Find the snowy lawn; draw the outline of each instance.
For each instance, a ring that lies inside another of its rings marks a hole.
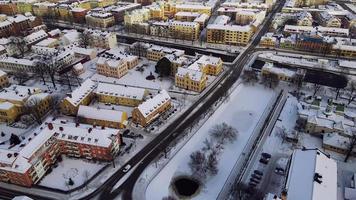
[[[195,151],[201,149],[204,139],[210,137],[208,133],[212,126],[224,122],[236,128],[239,132],[237,139],[235,142],[225,145],[225,148],[219,158],[219,162],[218,167],[219,171],[217,175],[207,179],[205,186],[194,199],[216,199],[236,161],[239,157],[261,116],[275,93],[260,86],[247,86],[239,85],[230,96],[228,102],[221,105],[217,111],[210,117],[198,131],[172,159],[152,181],[148,186],[146,192],[146,199],[161,199],[171,193],[169,186],[172,179],[173,178],[180,175],[190,175],[191,171],[188,165],[190,154]]]
[[[101,163],[97,162],[97,163],[90,162],[84,159],[78,159],[70,158],[63,156],[63,161],[58,163],[58,165],[51,173],[47,175],[40,181],[39,185],[62,190],[68,190],[79,186],[83,184],[87,180],[91,178],[95,173],[105,166],[105,163]],[[74,184],[72,187],[66,184],[70,178],[73,180]]]
[[[155,66],[156,62],[148,61],[144,59],[134,68],[129,70],[128,73],[119,79],[111,77],[107,77],[99,74],[96,74],[90,79],[109,83],[114,83],[119,84],[126,85],[134,87],[138,87],[152,89],[165,89],[168,91],[174,83],[174,82],[173,78],[158,78],[158,74],[155,73]],[[146,77],[150,75],[151,71],[156,78],[155,80],[146,80]],[[143,71],[137,71],[137,68],[144,64],[145,66],[141,67],[145,70]]]

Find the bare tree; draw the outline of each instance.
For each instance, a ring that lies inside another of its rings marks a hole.
[[[349,141],[347,145],[347,150],[346,155],[344,161],[345,162],[347,162],[349,158],[353,152],[353,150],[356,144],[356,135],[353,131],[353,133],[352,137],[349,138]]]
[[[304,79],[304,75],[299,73],[297,73],[293,75],[292,79],[292,83],[295,85],[297,94],[296,94],[297,96],[298,101],[300,97],[300,91],[303,85]]]
[[[29,77],[28,73],[27,73],[23,71],[17,71],[13,72],[14,79],[17,80],[19,85],[23,85],[25,81],[27,81]]]
[[[217,155],[217,151],[212,151],[208,156],[206,163],[206,168],[208,172],[212,175],[216,175],[218,172],[218,164]]]
[[[20,52],[20,55],[17,55],[23,57],[25,52],[27,48],[27,46],[25,40],[21,37],[10,37],[9,39],[9,43],[10,47],[16,50],[16,53]]]
[[[321,88],[321,85],[320,85],[316,83],[314,83],[313,87],[314,93],[313,91],[313,95],[314,97]]]
[[[56,88],[55,77],[55,76],[59,69],[61,65],[57,58],[57,57],[56,53],[55,55],[48,55],[44,56],[41,58],[42,60],[41,62],[45,63],[45,73],[50,77],[53,87]]]
[[[279,78],[277,74],[271,73],[263,73],[262,76],[262,82],[268,86],[269,88],[273,89],[277,87],[279,83]]]
[[[36,60],[34,64],[34,71],[42,80],[44,85],[46,85],[46,79],[45,81],[46,73],[46,65],[47,65],[45,60]]]
[[[207,152],[213,150],[214,146],[214,145],[213,141],[210,140],[206,138],[203,143],[204,145],[202,149],[202,151]]]
[[[238,132],[235,128],[225,123],[220,123],[222,124],[216,124],[215,127],[214,125],[210,131],[210,135],[216,139],[221,144],[225,144],[226,142],[227,141],[232,142],[236,139]]]
[[[253,86],[257,81],[258,83],[258,76],[256,71],[252,69],[245,69],[243,75],[242,73],[242,77],[241,77],[244,83],[251,83]]]
[[[350,81],[349,84],[349,92],[350,92],[348,101],[348,105],[353,101],[354,101],[356,97],[356,92],[355,94],[356,88],[356,81]]]
[[[42,102],[40,98],[32,97],[34,98],[30,98],[25,104],[24,109],[24,113],[30,116],[35,121],[40,125],[42,123],[42,119],[43,113],[42,114],[40,108],[41,102]]]
[[[194,175],[201,179],[205,179],[207,174],[206,175],[207,170],[205,165],[206,163],[206,158],[205,154],[201,151],[198,150],[198,151],[193,152],[190,156],[191,159],[190,160],[189,165]]]

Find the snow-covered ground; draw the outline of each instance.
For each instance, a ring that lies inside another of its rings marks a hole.
[[[205,139],[209,137],[208,133],[213,125],[224,122],[236,128],[239,132],[237,139],[235,142],[226,145],[219,159],[219,171],[217,175],[208,179],[204,187],[194,199],[216,199],[238,157],[244,148],[256,125],[273,96],[274,92],[261,86],[249,86],[239,85],[230,96],[228,101],[220,106],[215,112],[204,124],[198,131],[174,157],[169,162],[153,180],[148,186],[146,192],[146,199],[162,199],[162,197],[169,195],[171,191],[169,187],[171,181],[175,176],[184,174],[189,175],[191,174],[188,164],[190,155],[192,152],[201,148]]]
[[[108,163],[90,162],[84,159],[80,159],[70,158],[63,156],[63,161],[58,163],[58,166],[54,168],[52,172],[47,175],[40,181],[39,185],[64,190],[68,190],[79,186],[83,184]],[[70,186],[67,184],[70,177],[74,181],[74,185]]]
[[[98,74],[96,74],[90,79],[109,83],[113,83],[125,85],[136,87],[151,89],[164,89],[169,90],[173,83],[174,82],[172,78],[158,78],[157,79],[158,75],[155,71],[155,66],[156,62],[151,61],[147,61],[147,59],[143,58],[142,59],[142,60],[137,67],[134,68],[129,70],[128,73],[119,79],[110,77],[108,77]],[[155,80],[147,80],[146,77],[150,75],[151,72],[156,78]],[[140,66],[143,64],[147,64],[143,67],[144,71],[142,72],[135,70]]]

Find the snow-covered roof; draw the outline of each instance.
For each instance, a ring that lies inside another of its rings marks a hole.
[[[334,147],[341,149],[347,150],[349,147],[350,138],[348,137],[343,136],[338,133],[327,133],[323,135],[323,144],[326,145]],[[356,152],[356,147],[354,147],[353,152]]]
[[[25,37],[24,40],[25,40],[27,44],[31,44],[44,39],[48,37],[48,35],[44,30],[40,30],[38,31],[33,33]]]
[[[122,122],[123,117],[125,113],[120,111],[114,110],[103,109],[80,105],[79,108],[77,116],[79,117],[91,119],[101,120],[113,122],[118,122],[118,123]]]
[[[13,200],[33,200],[33,199],[26,196],[17,196],[12,199]]]
[[[242,32],[250,32],[252,29],[250,25],[246,25],[242,26],[238,25],[230,25],[214,24],[209,24],[207,27],[207,29],[225,30],[231,31]]]
[[[284,30],[286,32],[310,33],[315,32],[319,32],[325,35],[331,35],[335,34],[348,36],[349,34],[349,29],[340,28],[330,27],[325,27],[319,26],[315,27],[311,26],[303,26],[289,25],[285,25]]]
[[[8,21],[18,23],[28,20],[29,18],[21,14],[19,14],[12,16],[8,16],[7,19]]]
[[[23,86],[19,85],[11,85],[10,87],[6,88],[3,89],[0,93],[0,99],[10,101],[24,101],[31,95],[35,93],[37,93],[41,91],[39,88]]]
[[[196,12],[186,12],[180,11],[182,12],[178,12],[174,15],[176,16],[187,17],[196,17],[200,16],[200,14]]]
[[[178,4],[177,6],[176,4],[176,9],[196,9],[201,10],[199,9],[203,10],[210,9],[211,11],[212,7],[210,6],[205,6],[201,4]]]
[[[71,49],[75,52],[74,53],[85,55],[89,55],[96,54],[96,50],[93,48],[87,48],[75,47]]]
[[[333,200],[337,199],[337,165],[336,161],[317,150],[295,150],[292,156],[291,165],[290,164],[288,179],[286,185],[287,192],[287,196],[288,200]],[[316,179],[320,180],[322,183],[317,183]],[[322,176],[318,179],[317,176]]]
[[[7,73],[1,70],[0,71],[0,77],[7,75]]]
[[[176,75],[177,76],[183,78],[186,76],[188,76],[190,80],[196,81],[199,82],[201,81],[203,77],[203,73],[199,71],[197,71],[193,69],[188,68],[178,67],[178,69]]]
[[[204,22],[208,20],[209,16],[210,15],[208,15],[204,13],[202,14],[196,18],[195,17],[194,22],[199,22],[197,23],[201,22]]]
[[[60,29],[54,29],[48,32],[48,34],[52,37],[58,35],[62,34],[61,33]]]
[[[184,55],[184,50],[182,50],[171,48],[155,45],[151,45],[151,47],[146,50],[148,51],[152,51],[159,52],[167,54],[175,54],[176,56],[180,56]]]
[[[131,87],[127,87],[119,85],[110,84],[106,83],[99,83],[96,92],[98,94],[107,95],[112,96],[126,98],[139,100],[143,100],[145,93],[146,90],[141,88]]]
[[[73,105],[76,106],[78,106],[83,99],[90,94],[91,94],[96,87],[97,86],[95,82],[94,82],[90,79],[88,79],[82,83],[80,87],[76,88],[71,94],[71,97],[66,97],[65,99]]]
[[[220,15],[216,17],[213,23],[214,24],[226,25],[230,20],[231,18],[228,16],[224,15]]]
[[[137,107],[138,109],[144,117],[146,117],[156,110],[158,108],[163,104],[167,102],[171,99],[169,95],[166,90],[161,90],[157,95],[152,98],[148,99]]]
[[[54,38],[49,38],[45,39],[37,43],[36,45],[39,46],[47,47],[57,42],[58,42],[58,40]]]
[[[108,147],[111,145],[112,141],[111,137],[116,135],[119,134],[118,130],[116,129],[110,129],[86,128],[82,127],[64,126],[61,124],[54,124],[53,129],[54,130],[49,130],[47,127],[44,132],[49,134],[53,132],[56,133],[55,135],[58,140],[66,141],[75,143],[84,144],[103,147]],[[61,126],[63,131],[59,130]]]
[[[340,67],[349,68],[356,68],[356,61],[343,60],[339,60],[338,62]]]
[[[73,66],[74,70],[80,71],[80,70],[84,69],[84,68],[83,64],[79,62],[78,64],[77,62],[77,64]]]
[[[5,63],[20,65],[29,66],[34,66],[34,61],[27,59],[21,59],[20,57],[20,59],[12,57],[5,57],[0,59],[0,62]]]
[[[284,68],[282,68],[274,67],[273,63],[265,63],[265,64],[262,68],[262,70],[265,70],[271,73],[278,74],[276,75],[281,75],[292,78],[295,73],[296,73],[295,71]]]

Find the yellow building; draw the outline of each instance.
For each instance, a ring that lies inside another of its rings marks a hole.
[[[0,89],[4,88],[8,86],[9,86],[9,80],[6,73],[4,71],[0,70]]]
[[[40,114],[38,115],[43,116],[51,109],[52,104],[52,100],[51,96],[47,93],[37,93],[39,94],[34,94],[29,97],[26,102],[27,105],[30,106],[35,106],[36,112],[36,114]]]
[[[252,28],[248,25],[244,26],[232,25],[210,24],[207,27],[207,42],[209,43],[228,44],[237,45],[241,45],[243,46],[247,45],[251,38],[253,34],[253,32]]]
[[[111,13],[107,12],[90,12],[85,16],[86,22],[89,26],[105,28],[115,25],[115,19],[113,15]]]
[[[206,6],[199,4],[178,4],[176,5],[175,6],[175,11],[178,12],[196,12],[202,14],[206,14],[210,16],[211,15],[212,7],[210,6]]]
[[[32,8],[33,10],[33,14],[36,16],[56,16],[55,8],[56,4],[55,3],[43,2],[39,2],[41,3],[37,3],[33,4]]]
[[[157,20],[164,20],[166,18],[164,14],[164,3],[160,2],[154,2],[154,3],[150,5],[145,7],[145,8],[149,9],[150,17],[150,19]]]
[[[205,73],[198,71],[193,70],[188,68],[179,67],[175,76],[175,86],[188,90],[194,91],[196,92],[200,92],[205,89],[207,77],[206,77]]]
[[[130,26],[136,24],[142,23],[148,21],[150,18],[150,10],[146,8],[141,8],[143,9],[137,9],[130,12],[126,12],[124,18],[124,25],[126,26]]]
[[[272,32],[268,32],[270,33],[266,33],[263,37],[262,35],[259,45],[265,47],[275,47],[276,43],[276,39],[277,38],[273,37],[273,33]]]
[[[128,70],[128,67],[127,62],[121,59],[117,60],[118,59],[114,59],[101,57],[97,60],[96,67],[97,73],[105,76],[118,78],[118,79],[127,74]]]
[[[17,107],[13,104],[9,102],[0,102],[0,122],[5,122],[10,123],[15,121],[19,115],[19,111]]]
[[[88,34],[89,38],[89,46],[97,48],[111,49],[117,46],[117,39],[116,34],[112,32],[102,31],[98,30],[86,29],[84,32],[84,34]]]
[[[179,57],[183,55],[184,55],[184,51],[182,50],[175,49],[161,46],[153,45],[151,47],[147,49],[147,59],[154,61],[158,61],[162,58],[167,55],[172,54],[175,56]]]
[[[193,41],[198,39],[200,34],[200,24],[196,22],[190,22],[178,21],[174,21],[169,24],[169,25],[170,32],[172,33],[174,38],[177,38],[187,40],[191,40]]]
[[[16,106],[20,108],[24,106],[27,100],[31,95],[38,94],[42,92],[41,89],[33,87],[30,87],[18,85],[11,85],[10,87],[4,88],[0,92],[0,102],[10,102]]]
[[[77,115],[78,109],[80,105],[89,105],[92,100],[94,96],[93,90],[97,87],[96,83],[94,83],[91,79],[87,79],[86,81],[82,83],[80,87],[77,88],[65,98],[61,101],[60,108],[62,113],[68,115]]]
[[[340,28],[341,26],[341,20],[338,18],[325,11],[324,12],[320,12],[318,15],[319,19],[321,25],[325,27],[329,27]]]
[[[72,16],[71,7],[67,4],[58,4],[55,8],[55,15],[58,19],[67,21],[72,20],[73,17]]]
[[[183,66],[187,64],[189,60],[186,57],[182,56],[177,56],[173,54],[169,54],[165,56],[171,63],[171,74],[170,74],[173,78],[177,72],[178,68]]]
[[[79,1],[78,4],[79,7],[84,9],[88,10],[92,9],[90,1],[86,0],[82,1]]]
[[[313,21],[313,17],[312,16],[309,12],[304,11],[299,13],[298,12],[297,19],[297,25],[300,26],[312,26]]]
[[[200,71],[204,73],[205,74],[216,76],[221,72],[223,67],[222,68],[223,63],[221,59],[221,58],[210,56],[203,55],[201,57],[188,67],[188,68],[196,71]]]
[[[148,92],[146,89],[139,88],[133,87],[129,87],[118,85],[103,83],[99,83],[96,92],[96,96],[98,97],[98,101],[104,103],[114,104],[117,105],[130,106],[134,107],[137,106],[142,103],[144,99]]]
[[[116,2],[116,0],[97,0],[97,7],[101,7],[102,8],[110,6],[115,4]]]
[[[148,99],[144,102],[138,106],[133,109],[132,114],[132,119],[133,123],[139,124],[143,127],[145,127],[150,124],[153,120],[157,119],[162,114],[171,108],[171,99],[167,92],[165,90],[161,90],[157,95],[152,98]]]
[[[127,114],[128,113],[115,110],[112,110],[102,109],[86,106],[80,105],[78,111],[77,117],[78,117],[80,122],[94,125],[98,126],[114,128],[119,129],[125,128],[127,124]]]
[[[23,14],[27,12],[33,13],[32,12],[32,8],[33,4],[37,2],[37,0],[28,0],[24,1],[18,1],[16,4],[18,12]]]

